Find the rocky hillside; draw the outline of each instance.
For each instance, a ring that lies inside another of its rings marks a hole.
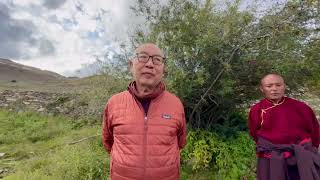
[[[4,108],[5,109],[19,113],[27,111],[33,111],[50,115],[66,115],[75,119],[87,116],[100,118],[102,109],[90,109],[87,102],[83,100],[79,94],[59,93],[46,92],[26,91],[18,91],[6,90],[4,91],[0,91],[0,109]]]
[[[55,81],[63,79],[65,79],[65,77],[56,73],[39,69],[37,68],[32,67],[13,62],[13,61],[5,59],[0,59],[0,82],[21,82],[19,81],[28,82],[38,82],[36,83],[42,82]]]

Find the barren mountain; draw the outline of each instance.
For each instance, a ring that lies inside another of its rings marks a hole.
[[[39,83],[51,81],[58,81],[64,79],[65,79],[65,77],[56,73],[39,69],[37,68],[32,67],[13,62],[13,61],[5,59],[0,59],[0,82],[19,82],[23,81],[24,82],[32,82]]]
[[[91,87],[91,82],[93,77],[84,78],[70,77],[66,77],[61,75],[54,72],[43,70],[37,68],[24,65],[17,63],[7,59],[0,59],[0,92],[5,90],[24,91],[50,92],[59,93],[70,93],[82,91],[87,89]]]

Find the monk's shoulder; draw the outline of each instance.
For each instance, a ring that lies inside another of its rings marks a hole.
[[[262,104],[264,100],[264,99],[257,102],[252,105],[251,104],[250,111],[254,112],[255,111],[260,111],[261,109]]]
[[[306,103],[296,99],[287,97],[287,101],[289,105],[292,105],[299,109],[306,109],[311,110],[310,106],[306,104]]]

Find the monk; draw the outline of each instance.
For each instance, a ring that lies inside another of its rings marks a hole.
[[[250,110],[248,123],[250,134],[256,143],[257,157],[257,180],[305,180],[309,180],[320,179],[320,170],[319,172],[320,158],[317,150],[318,148],[320,139],[319,134],[319,124],[313,111],[308,105],[300,101],[284,96],[286,87],[284,80],[279,74],[269,74],[261,78],[260,89],[265,98],[256,104],[252,106]]]

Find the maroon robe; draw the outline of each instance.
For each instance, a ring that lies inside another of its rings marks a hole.
[[[249,119],[248,123],[250,134],[257,143],[257,140],[262,138],[276,145],[279,144],[279,146],[294,144],[299,144],[303,141],[311,139],[312,145],[317,148],[319,145],[319,124],[314,113],[310,107],[304,103],[288,97],[283,97],[281,101],[277,104],[273,104],[269,99],[264,99],[250,108]],[[277,164],[272,164],[274,157],[268,153],[257,151],[258,158],[257,171],[257,180],[266,180],[277,179],[285,180],[290,179],[299,180],[300,178],[297,165],[286,165],[285,169],[279,168]],[[289,153],[289,157],[287,151],[283,152],[277,147],[277,151],[282,152],[281,155],[286,159],[295,154]],[[273,178],[280,174],[286,174],[287,177],[279,178],[280,177]],[[275,172],[270,170],[279,169],[286,172]],[[286,163],[284,163],[279,166],[281,166]],[[287,162],[287,160],[283,161]]]
[[[286,97],[284,97],[278,104],[274,104],[267,99],[263,99],[258,103],[251,107],[249,115],[249,128],[251,136],[253,137],[256,142],[257,137],[261,137],[275,144],[296,144],[305,139],[311,138],[313,146],[318,147],[320,139],[319,132],[319,124],[314,113],[310,107],[304,103],[294,99]]]

